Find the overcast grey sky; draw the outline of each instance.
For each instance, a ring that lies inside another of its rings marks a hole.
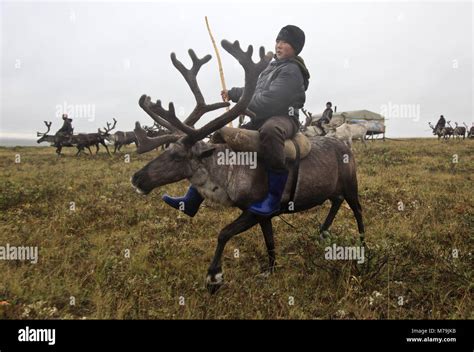
[[[209,17],[212,29],[217,39],[239,40],[243,45],[263,46],[272,51],[276,36],[282,25],[293,24],[300,26],[306,33],[306,43],[301,55],[305,60],[312,76],[307,94],[306,108],[315,113],[322,112],[326,101],[330,100],[341,111],[366,109],[387,115],[387,135],[395,137],[429,136],[427,121],[435,122],[441,113],[450,121],[473,123],[473,26],[473,7],[471,2],[376,3],[372,2],[320,2],[316,3],[232,1],[227,0],[219,3],[178,3],[80,2],[24,3],[1,2],[1,114],[0,137],[36,137],[36,131],[44,130],[43,120],[51,120],[55,132],[61,125],[60,114],[64,108],[71,109],[75,132],[94,132],[115,116],[118,121],[117,130],[132,130],[136,120],[151,125],[151,119],[138,107],[138,99],[143,92],[166,103],[173,101],[180,115],[185,116],[194,107],[194,100],[184,80],[171,63],[169,55],[173,51],[186,66],[191,65],[186,49],[193,48],[200,57],[210,53],[214,58],[199,72],[198,80],[208,103],[219,101],[220,83],[215,55],[205,26],[204,15]],[[228,87],[243,85],[243,71],[235,60],[221,48],[224,70]],[[203,117],[206,122],[214,115]]]

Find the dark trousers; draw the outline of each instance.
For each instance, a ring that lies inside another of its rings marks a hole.
[[[445,127],[445,123],[439,123],[439,121],[435,127],[435,130],[441,129]]]
[[[262,123],[256,125],[251,122],[241,127],[242,128],[258,130],[260,134],[260,149],[267,169],[277,172],[281,172],[286,171],[284,147],[285,140],[293,138],[298,131],[299,127],[295,118],[284,116],[274,116],[267,119]]]

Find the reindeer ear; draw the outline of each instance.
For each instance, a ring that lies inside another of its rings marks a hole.
[[[202,159],[208,157],[212,155],[215,149],[215,147],[208,144],[203,143],[199,143],[195,145],[194,145],[192,149],[192,151],[193,155],[194,155],[200,159]]]

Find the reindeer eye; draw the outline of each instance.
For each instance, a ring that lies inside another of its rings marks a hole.
[[[185,159],[186,155],[186,153],[181,150],[174,149],[172,150],[171,151],[171,159],[174,161],[181,161]]]

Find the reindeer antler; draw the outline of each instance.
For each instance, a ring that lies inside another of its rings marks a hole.
[[[198,58],[193,50],[189,48],[188,52],[193,64],[191,69],[187,69],[176,57],[175,52],[170,55],[172,63],[178,71],[182,74],[189,86],[196,100],[196,104],[195,108],[188,117],[184,121],[185,125],[193,126],[205,113],[219,109],[231,105],[227,102],[219,102],[211,105],[207,105],[197,82],[197,74],[202,66],[211,60],[212,56],[211,55],[207,55],[201,59]]]
[[[312,113],[303,108],[301,109],[304,114],[307,118],[311,118],[312,117]]]
[[[107,122],[107,130],[105,131],[109,132],[115,128],[117,121],[114,117],[113,120],[114,122],[112,127],[110,127],[110,123]]]
[[[103,132],[102,131],[100,128],[98,129],[100,133],[105,134],[109,133],[109,132],[115,128],[117,121],[114,117],[113,120],[114,122],[111,128],[110,124],[111,125],[109,122],[106,123],[107,127],[105,128]]]
[[[161,105],[161,101],[157,101],[157,103],[152,103],[150,97],[146,95],[142,95],[139,100],[139,105],[155,122],[171,131],[178,131],[178,130],[161,117],[159,114],[152,110],[152,109],[155,105],[159,103]]]
[[[244,69],[245,73],[245,84],[242,95],[236,105],[234,105],[231,109],[194,132],[193,134],[188,135],[187,140],[183,141],[192,144],[204,138],[213,132],[225,126],[240,115],[245,112],[255,91],[257,81],[260,74],[268,65],[274,54],[270,52],[265,55],[264,47],[260,47],[260,60],[257,64],[252,61],[253,47],[250,45],[245,53],[241,48],[238,41],[231,43],[224,39],[221,44],[224,49],[237,59]]]
[[[197,130],[192,127],[184,124],[178,119],[174,113],[174,105],[170,102],[168,111],[164,110],[160,103],[162,117],[181,131],[187,135],[183,142],[189,145],[195,144],[193,143],[204,138],[213,132],[223,127],[246,111],[248,105],[254,93],[259,74],[265,69],[272,58],[273,54],[270,52],[266,54],[263,47],[260,48],[260,60],[257,64],[252,61],[253,47],[249,46],[246,52],[241,49],[238,40],[233,43],[223,40],[221,43],[224,49],[237,59],[244,69],[245,73],[245,85],[242,95],[236,105],[231,109]],[[224,103],[219,103],[224,107]]]
[[[196,100],[196,105],[194,109],[183,123],[176,117],[174,107],[171,102],[167,111],[163,108],[160,99],[155,103],[151,103],[151,98],[145,95],[140,98],[139,104],[156,122],[172,131],[181,131],[186,130],[186,125],[193,126],[205,113],[229,106],[230,104],[226,102],[221,102],[209,105],[207,105],[197,82],[197,75],[201,67],[211,59],[212,55],[207,55],[201,59],[198,58],[193,50],[189,49],[188,53],[193,63],[191,69],[187,69],[176,57],[175,53],[170,54],[171,60],[176,69],[182,74],[189,86]],[[169,123],[170,118],[175,123]]]
[[[156,103],[151,103],[151,97],[144,95],[142,95],[139,101],[140,106],[146,106],[156,116],[160,119],[154,119],[155,121],[173,131],[191,132],[195,129],[187,125],[186,125],[178,119],[175,113],[174,105],[171,101],[167,110],[163,108],[160,100],[157,100]],[[159,121],[161,120],[165,120],[164,124]]]
[[[181,134],[166,134],[161,136],[155,137],[148,137],[146,129],[142,128],[139,122],[136,122],[134,131],[138,144],[137,149],[137,153],[141,154],[152,150],[164,144],[172,143],[178,140],[184,136]]]
[[[45,121],[44,122],[47,127],[47,131],[43,133],[39,132],[37,132],[37,137],[43,136],[47,134],[50,130],[52,123],[53,122],[49,122]]]
[[[224,49],[237,59],[244,69],[245,73],[245,86],[241,97],[235,106],[231,109],[199,129],[194,129],[194,125],[205,113],[229,106],[229,102],[223,102],[207,105],[198,85],[196,77],[201,67],[212,58],[208,55],[199,59],[192,49],[188,51],[193,63],[192,69],[186,69],[182,63],[177,59],[175,53],[170,54],[173,64],[184,77],[196,99],[196,107],[186,119],[184,123],[176,117],[174,105],[171,101],[166,111],[159,100],[155,103],[151,103],[151,98],[145,95],[140,98],[139,104],[156,122],[175,133],[168,138],[175,140],[182,138],[183,143],[191,145],[204,138],[213,132],[221,128],[244,113],[251,113],[246,109],[254,93],[258,76],[267,67],[273,56],[271,52],[265,53],[264,47],[260,47],[260,60],[257,64],[252,61],[253,47],[249,46],[246,52],[241,49],[238,40],[233,43],[223,40],[221,43]],[[164,139],[162,137],[150,138],[143,134],[144,130],[137,124],[135,131],[139,146],[142,144],[148,147],[139,148],[139,153],[158,147]]]
[[[310,125],[312,121],[312,113],[303,108],[301,109],[306,118],[305,124],[304,124],[303,128],[306,130],[307,127],[310,126]]]

